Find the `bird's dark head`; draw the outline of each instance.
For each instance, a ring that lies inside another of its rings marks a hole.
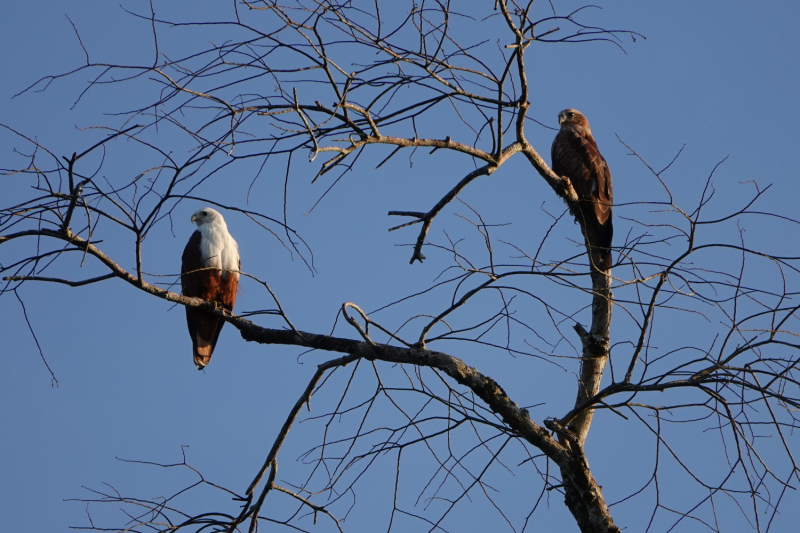
[[[204,224],[213,223],[224,222],[224,219],[220,213],[214,209],[209,207],[205,207],[195,212],[191,217],[191,221],[197,224],[198,227]]]
[[[584,115],[575,109],[568,108],[562,111],[558,115],[558,120],[560,125],[575,125],[582,126],[588,129],[589,127],[588,121]]]

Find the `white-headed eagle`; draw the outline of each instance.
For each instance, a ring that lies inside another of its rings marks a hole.
[[[208,206],[195,212],[190,219],[199,227],[189,239],[182,256],[181,275],[182,295],[199,298],[216,303],[229,311],[233,309],[237,293],[240,265],[240,258],[237,244],[228,231],[224,218],[220,213]],[[192,339],[194,363],[201,370],[208,364],[225,321],[221,317],[193,308],[185,307],[189,333]]]
[[[569,178],[579,198],[578,205],[573,210],[573,215],[580,220],[586,233],[585,237],[588,244],[599,248],[599,264],[594,265],[600,270],[607,270],[611,268],[612,260],[610,249],[613,237],[612,212],[613,199],[611,174],[608,165],[601,154],[593,137],[586,117],[575,109],[565,109],[558,114],[560,129],[553,142],[551,151],[552,169],[557,175]]]

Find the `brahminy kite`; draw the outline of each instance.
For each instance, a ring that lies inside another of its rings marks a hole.
[[[240,259],[237,243],[229,233],[223,215],[208,206],[195,212],[190,219],[199,227],[191,236],[182,254],[181,277],[182,295],[204,299],[231,311],[236,299],[240,266]],[[209,362],[221,330],[225,322],[223,318],[191,307],[185,307],[189,333],[192,339],[194,364],[201,371]]]
[[[607,270],[611,268],[612,260],[610,249],[613,237],[612,214],[613,199],[611,174],[608,165],[601,154],[593,137],[586,117],[575,109],[565,109],[558,114],[560,129],[553,142],[551,151],[552,169],[557,175],[569,178],[580,200],[573,210],[573,214],[581,223],[588,245],[600,248],[600,263],[595,265],[600,270]]]

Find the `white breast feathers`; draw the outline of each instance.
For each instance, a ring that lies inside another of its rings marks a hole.
[[[238,245],[230,234],[224,221],[219,219],[200,225],[198,229],[202,237],[200,246],[203,263],[206,267],[214,267],[223,270],[222,276],[232,275],[239,278],[239,256]]]

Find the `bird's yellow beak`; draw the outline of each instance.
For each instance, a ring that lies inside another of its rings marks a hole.
[[[196,214],[193,214],[191,218],[191,222],[194,223],[197,219],[197,218]]]

